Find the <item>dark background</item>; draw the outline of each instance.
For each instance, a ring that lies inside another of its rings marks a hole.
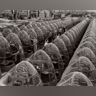
[[[96,0],[0,0],[0,10],[5,9],[83,9],[81,10],[86,9],[92,9],[90,10],[96,9]]]
[[[96,9],[96,0],[89,0],[91,1],[87,0],[0,0],[0,12],[1,10],[10,9],[21,9],[19,10],[24,9],[77,9],[84,10],[86,9],[91,10]],[[41,96],[70,96],[68,95],[73,96],[93,96],[93,93],[96,96],[95,94],[96,90],[95,88],[85,87],[78,87],[80,88],[72,87],[37,87],[39,88],[35,87],[0,87],[0,96],[6,96],[4,95],[9,96],[38,96],[36,95]]]

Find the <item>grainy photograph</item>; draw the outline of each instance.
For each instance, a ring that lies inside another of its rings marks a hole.
[[[47,10],[41,9],[39,10],[1,10],[0,13],[0,86],[96,86],[96,32],[96,11],[94,10]]]

